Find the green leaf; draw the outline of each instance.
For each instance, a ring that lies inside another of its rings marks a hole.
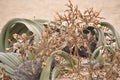
[[[100,62],[98,63],[103,65],[105,62],[105,58],[101,55],[99,55],[96,60],[98,61],[96,62]]]
[[[101,22],[100,25],[108,28],[111,30],[116,39],[117,43],[116,43],[118,48],[120,48],[120,35],[119,34],[111,24],[107,22]]]
[[[65,52],[60,50],[56,50],[58,51],[54,51],[50,57],[48,58],[46,62],[48,62],[45,64],[47,64],[43,69],[42,74],[41,72],[40,80],[49,80],[50,74],[50,70],[51,64],[54,58],[54,55],[57,55],[63,57],[65,59],[65,63],[64,63],[60,65],[59,66],[58,64],[59,68],[56,68],[55,66],[55,68],[52,75],[53,78],[51,79],[53,80],[58,76],[59,72],[58,72],[61,68],[62,67],[74,68],[72,67],[76,64],[77,64],[78,61],[76,61],[78,60],[73,57],[70,57],[70,55],[67,55],[69,54]]]
[[[16,33],[20,34],[25,33],[29,31],[34,32],[32,33],[36,34],[35,38],[33,39],[37,42],[38,42],[40,38],[41,34],[40,32],[43,31],[41,27],[41,25],[40,25],[35,22],[31,20],[18,18],[16,18],[11,20],[7,23],[6,24],[3,28],[0,35],[0,51],[6,52],[5,51],[7,50],[5,49],[9,47],[9,44],[8,39],[12,37],[11,36],[15,33]]]
[[[61,70],[62,72],[63,70],[66,71],[73,70],[73,66],[71,66],[71,62],[69,61],[70,62],[65,62],[60,65],[55,66],[55,67],[52,72],[52,80],[56,80],[56,79],[59,75]],[[74,63],[74,65],[75,65],[75,64]]]
[[[0,62],[0,67],[1,67],[5,68],[5,72],[10,76],[13,77],[15,70],[8,66],[8,65],[1,63]]]
[[[62,50],[62,54],[56,54],[59,56],[63,57],[68,64],[69,62],[69,67],[73,68],[75,64],[79,63],[78,62],[78,60],[77,59],[72,56],[74,55],[71,55],[63,51]],[[67,65],[66,64],[66,66],[67,66]]]
[[[47,60],[46,63],[47,61],[46,65],[47,64],[43,69],[40,77],[40,80],[49,80],[50,72],[51,65],[54,57],[52,54]]]
[[[52,76],[52,80],[54,80],[59,76],[60,72],[64,67],[63,65],[58,65],[60,66],[55,66],[54,70],[53,68]]]
[[[107,47],[105,48],[108,49],[113,55],[115,51],[110,45],[106,45],[104,46],[100,46],[96,49],[94,51],[91,56],[91,58],[92,60],[97,59],[99,55],[99,51],[102,50],[103,47]]]
[[[106,45],[106,41],[104,33],[104,31],[100,29],[97,30],[98,34],[98,38],[97,47],[101,46],[102,45]]]
[[[8,75],[9,75],[12,79],[15,73],[15,71],[17,68],[22,62],[22,60],[18,54],[14,53],[8,53],[0,52],[0,59],[1,63],[0,61],[0,67],[3,67]]]
[[[46,62],[48,63],[46,63],[47,65],[43,68],[40,78],[40,80],[49,80],[50,74],[50,70],[52,62],[54,58],[54,55],[60,52],[61,51],[54,51],[50,57],[48,58]]]
[[[91,59],[93,59],[93,60],[97,58],[99,54],[99,52],[102,48],[102,46],[99,46],[97,49],[96,48],[92,54]]]
[[[4,55],[0,54],[0,61],[4,64],[5,64],[14,69],[16,69],[18,67],[6,57]],[[7,56],[7,53],[6,54]]]

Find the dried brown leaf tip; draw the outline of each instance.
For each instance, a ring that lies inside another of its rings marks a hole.
[[[0,67],[0,72],[3,74],[0,74],[0,79],[5,80],[12,80],[10,76],[6,74],[5,69],[2,67]]]

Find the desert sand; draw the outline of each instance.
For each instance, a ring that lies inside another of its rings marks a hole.
[[[13,18],[22,18],[35,19],[33,18],[40,19],[38,18],[43,19],[54,20],[54,18],[56,14],[56,12],[60,12],[64,11],[66,7],[65,4],[68,3],[68,0],[0,0],[0,28],[1,30],[6,23],[8,21]],[[120,29],[120,0],[71,0],[75,6],[76,4],[78,5],[80,10],[83,11],[88,8],[94,7],[93,8],[97,11],[102,10],[101,12],[101,16],[105,18],[105,21],[109,22],[114,25],[117,30],[119,31]]]

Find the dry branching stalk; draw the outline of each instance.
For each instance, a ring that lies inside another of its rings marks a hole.
[[[110,79],[111,77],[112,76],[105,71],[111,70],[111,74],[114,73],[117,75],[117,77],[115,77],[111,79],[115,79],[117,78],[120,73],[118,72],[120,71],[115,71],[114,65],[118,65],[116,67],[116,69],[119,69],[119,65],[118,67],[119,62],[116,62],[119,60],[115,60],[119,58],[114,58],[115,61],[110,62],[111,58],[111,55],[106,47],[103,48],[103,52],[101,53],[101,57],[104,57],[100,59],[103,61],[101,62],[97,68],[100,68],[97,70],[91,69],[91,63],[90,65],[91,58],[90,56],[95,49],[96,44],[97,40],[96,41],[97,36],[95,34],[94,29],[100,30],[104,30],[104,32],[106,32],[110,30],[99,25],[99,24],[103,18],[104,19],[105,18],[99,16],[101,11],[101,10],[98,12],[94,11],[94,9],[92,8],[90,8],[84,11],[82,15],[81,11],[77,8],[79,7],[77,6],[74,7],[71,1],[69,0],[69,4],[65,5],[69,8],[66,10],[65,10],[63,15],[57,13],[57,19],[56,17],[57,23],[61,24],[61,29],[58,35],[62,35],[61,37],[65,39],[64,42],[65,42],[67,47],[64,49],[62,49],[69,53],[74,55],[78,57],[79,63],[77,69],[76,68],[77,74],[75,75],[79,74],[79,78],[80,80],[84,78],[81,77],[84,76],[83,71],[81,68],[82,64],[81,66],[82,61],[79,55],[81,56],[85,56],[89,57],[87,59],[89,64],[88,64],[86,69],[85,71],[90,74],[89,75],[89,78],[86,77],[85,80],[87,79],[88,80],[93,78],[94,79]],[[111,45],[115,42],[114,37],[113,35],[113,38],[109,37],[108,41],[109,43],[107,44]],[[105,67],[106,63],[110,64],[113,63],[113,67],[112,65],[107,67]],[[84,54],[85,54],[86,52],[86,55],[81,55]],[[72,72],[73,74],[76,72]],[[105,46],[104,43],[103,46]],[[108,58],[109,60],[109,61],[107,60]],[[88,74],[86,75],[87,77],[88,75]],[[105,77],[106,75],[107,77],[107,78]],[[81,52],[78,51],[80,50]],[[105,54],[108,53],[107,55]],[[65,26],[67,27],[64,27]],[[107,36],[108,38],[108,35]],[[106,69],[103,69],[104,68]],[[80,72],[82,73],[79,73]]]
[[[69,0],[69,4],[65,5],[69,8],[65,10],[63,15],[57,13],[57,16],[55,20],[55,24],[53,25],[50,24],[50,23],[46,26],[46,30],[42,32],[41,31],[41,36],[39,44],[37,44],[33,42],[31,44],[30,40],[36,35],[28,36],[25,34],[20,35],[18,34],[14,34],[13,36],[16,41],[16,43],[13,43],[13,42],[9,40],[12,45],[12,48],[7,49],[10,51],[16,52],[22,55],[23,59],[29,57],[27,56],[29,52],[33,54],[37,54],[34,56],[34,60],[39,57],[42,59],[40,59],[41,61],[43,66],[46,66],[46,59],[50,56],[53,51],[58,50],[62,50],[69,53],[70,55],[74,55],[78,60],[79,61],[78,65],[75,65],[73,71],[71,71],[68,73],[61,71],[61,75],[67,77],[71,78],[73,80],[88,80],[92,79],[99,80],[105,79],[109,80],[110,78],[115,79],[119,76],[120,68],[120,61],[118,57],[120,51],[117,51],[115,52],[111,62],[111,53],[106,55],[106,53],[110,53],[109,52],[106,48],[108,48],[103,44],[102,52],[100,55],[99,61],[102,61],[93,65],[91,63],[91,55],[96,48],[97,44],[97,36],[95,31],[96,29],[99,30],[109,31],[109,29],[108,28],[104,28],[98,24],[100,21],[105,18],[99,16],[101,11],[97,12],[92,8],[90,8],[86,10],[82,13],[81,12],[78,8],[78,6],[75,6],[75,8],[70,0]],[[114,42],[114,37],[112,38],[109,37],[108,42],[109,40],[108,44],[113,44]],[[56,56],[56,58],[55,59],[60,62],[59,65],[63,60],[63,59]],[[111,76],[114,72],[114,76],[115,77]],[[86,58],[81,58],[84,57]]]

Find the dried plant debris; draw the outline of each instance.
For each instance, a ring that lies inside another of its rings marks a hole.
[[[0,80],[12,80],[10,76],[7,74],[6,73],[4,68],[2,67],[0,67],[0,72],[1,76],[0,74]]]
[[[69,53],[77,55],[78,54],[83,57],[86,57],[95,50],[97,42],[97,39],[96,30],[94,29],[98,28],[98,24],[102,18],[98,16],[100,12],[94,12],[93,8],[88,9],[82,14],[78,8],[78,6],[74,7],[72,3],[69,0],[69,4],[67,4],[68,9],[67,9],[63,15],[61,15],[58,13],[57,12],[58,17],[56,18],[57,22],[57,23],[61,24],[61,29],[62,29],[59,34],[60,36],[61,34],[63,38],[64,37],[66,44],[66,46],[62,49],[65,51]]]
[[[10,47],[6,49],[10,52],[15,52],[21,55],[21,56],[23,60],[23,64],[17,69],[16,74],[18,76],[22,76],[23,74],[27,76],[26,80],[29,78],[29,79],[33,80],[33,79],[38,80],[38,76],[40,75],[41,67],[47,66],[46,65],[46,61],[54,51],[59,50],[60,50],[64,51],[78,59],[78,64],[74,66],[73,70],[68,70],[67,66],[64,70],[60,70],[61,76],[60,74],[58,78],[68,78],[71,80],[115,80],[120,79],[120,50],[114,46],[116,41],[115,37],[112,33],[109,28],[106,28],[100,25],[100,23],[104,18],[100,16],[100,11],[96,12],[93,8],[90,8],[86,10],[82,13],[78,8],[78,6],[73,6],[72,2],[69,0],[69,3],[66,5],[68,9],[64,10],[64,14],[57,13],[57,17],[56,17],[53,25],[49,24],[44,24],[42,25],[46,28],[45,29],[41,34],[40,40],[39,43],[34,42],[34,40],[35,34],[30,35],[28,36],[27,34],[23,33],[22,35],[16,34],[13,35],[14,41],[9,40],[10,44]],[[55,55],[55,60],[54,58],[55,63],[52,64],[52,69],[53,69],[55,65],[60,64],[65,61],[64,60],[64,59],[60,57]],[[39,69],[38,74],[33,74],[29,73],[31,69],[34,64],[37,69],[35,69],[35,73]],[[24,61],[29,59],[29,54],[32,54],[32,58],[30,58],[34,63]],[[39,65],[37,61],[35,60],[39,58],[40,60]],[[26,71],[21,68],[24,68],[28,71]],[[104,36],[100,39],[98,38],[102,37],[100,35]],[[31,75],[34,75],[32,79],[31,76]],[[93,57],[91,56],[96,55]],[[28,72],[28,73],[25,72],[29,71]],[[22,80],[24,79],[19,79]]]
[[[57,14],[58,17],[56,18],[57,22],[57,23],[61,24],[60,30],[59,34],[61,34],[63,38],[63,35],[66,43],[66,45],[62,50],[66,52],[67,52],[76,56],[87,57],[87,63],[86,68],[80,68],[84,65],[83,64],[78,66],[76,70],[74,68],[74,71],[69,73],[64,73],[63,71],[64,75],[66,75],[65,77],[69,78],[69,76],[71,80],[83,80],[96,79],[94,80],[112,79],[114,80],[119,78],[120,72],[120,67],[118,58],[117,59],[114,58],[116,54],[117,56],[116,55],[117,58],[119,54],[119,50],[117,53],[117,50],[115,48],[115,39],[113,35],[111,35],[112,32],[107,28],[105,28],[98,24],[105,18],[99,16],[100,12],[96,12],[91,8],[84,11],[86,12],[81,13],[77,6],[74,7],[70,0],[68,5],[67,3],[67,5],[68,9],[64,11],[64,14],[62,15],[58,13]],[[99,47],[98,44],[98,34],[97,30],[103,30],[104,34],[105,34],[104,36],[106,39],[106,43],[99,44],[103,47],[100,53],[98,51],[99,58],[98,56],[97,61],[95,61],[91,62],[91,57],[90,57],[92,53],[93,53],[95,49]],[[107,47],[105,47],[106,44],[112,47],[115,51],[114,53],[110,51]],[[83,63],[86,59],[81,60],[81,58],[77,60],[79,60],[80,64]],[[74,74],[79,76],[74,77]],[[76,73],[75,71],[80,71]],[[111,71],[111,74],[108,73]],[[78,79],[73,79],[73,78],[77,78]],[[113,63],[113,65],[110,64]],[[118,70],[113,70],[116,69]],[[73,77],[72,75],[73,72]],[[63,74],[62,76],[64,77]],[[116,64],[116,68],[115,66]],[[115,75],[112,75],[113,74]]]

